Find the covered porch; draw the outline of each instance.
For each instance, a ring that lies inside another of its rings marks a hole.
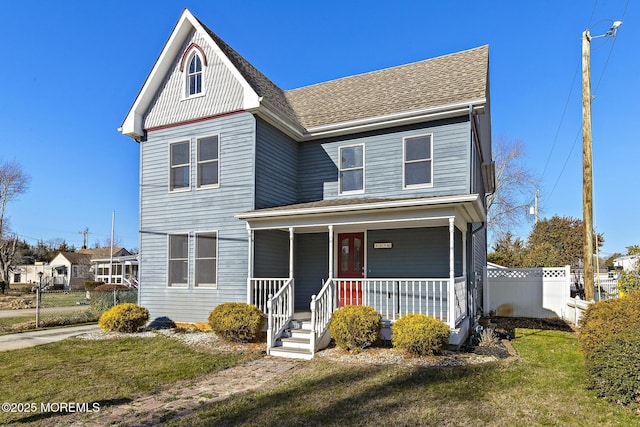
[[[288,327],[296,312],[310,312],[310,354],[314,353],[323,339],[333,312],[340,306],[351,304],[371,306],[379,312],[387,326],[405,314],[418,313],[430,315],[448,324],[452,331],[452,344],[459,344],[467,332],[463,320],[469,315],[470,299],[467,283],[467,228],[470,223],[479,222],[484,213],[478,196],[390,200],[353,199],[328,201],[253,211],[237,216],[247,222],[249,249],[247,301],[263,310],[268,316],[268,349],[277,346],[279,337]]]

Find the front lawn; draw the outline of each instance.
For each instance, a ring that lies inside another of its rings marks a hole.
[[[476,366],[437,368],[418,368],[347,364],[316,358],[301,369],[289,380],[271,390],[244,394],[213,405],[197,414],[170,424],[180,426],[203,425],[229,426],[233,425],[326,426],[362,425],[505,426],[551,425],[612,426],[640,425],[640,419],[621,407],[609,404],[585,388],[585,374],[582,357],[575,336],[571,332],[518,329],[514,346],[520,354],[521,360]]]
[[[9,351],[0,353],[2,364],[0,371],[0,394],[5,402],[20,404],[31,403],[41,404],[67,402],[91,403],[98,402],[102,408],[115,404],[129,401],[138,395],[150,393],[173,384],[177,381],[194,378],[200,375],[237,365],[255,356],[248,354],[199,352],[173,339],[162,336],[147,338],[124,338],[105,340],[87,340],[75,339],[19,350]],[[23,425],[50,425],[61,413],[14,413],[3,411],[0,415],[0,424],[11,423]]]

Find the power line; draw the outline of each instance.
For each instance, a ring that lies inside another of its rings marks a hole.
[[[572,154],[579,137],[581,129],[579,130],[557,178],[551,191],[546,199],[545,207],[546,207],[561,178],[564,171]],[[594,99],[601,82],[603,78],[616,43],[616,38],[615,36],[603,68],[598,79],[593,95]],[[543,179],[556,142],[555,138],[551,151],[543,172]],[[594,15],[597,4],[597,0],[596,0],[594,4],[587,28],[590,26]],[[627,0],[621,19],[623,22],[630,0]],[[577,67],[572,83],[569,95],[570,95],[577,75],[578,68]],[[569,99],[566,104],[560,124],[562,124],[568,103]],[[555,133],[557,138],[559,130]]]
[[[571,96],[580,67],[580,63],[578,61],[570,87],[560,121],[558,125],[552,146],[542,172],[541,180],[544,180],[545,174],[557,143],[558,138],[571,98]],[[574,141],[571,150],[555,183],[553,188],[546,200],[550,200],[552,194],[555,189],[571,155],[576,142]],[[598,0],[595,0],[587,26],[588,28],[591,24],[597,7]]]

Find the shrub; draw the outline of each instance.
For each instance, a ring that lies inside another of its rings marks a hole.
[[[213,331],[219,336],[227,340],[237,342],[248,342],[257,340],[263,336],[262,330],[267,316],[258,308],[252,304],[230,302],[221,304],[215,307],[210,313],[208,317],[208,322]]]
[[[85,284],[85,290],[88,291],[92,291],[97,287],[105,284],[101,281],[86,281]]]
[[[135,332],[143,326],[149,320],[149,313],[146,308],[130,303],[123,303],[115,306],[103,313],[100,317],[98,324],[101,329],[107,331],[121,332],[130,333]]]
[[[584,313],[579,323],[580,329],[579,338],[583,352],[587,355],[595,346],[613,336],[634,329],[640,329],[640,292],[635,292],[622,298],[600,301],[591,305]]]
[[[394,347],[403,349],[413,354],[420,355],[429,355],[438,354],[447,347],[450,330],[448,325],[432,317],[422,314],[408,314],[397,320],[392,326],[392,342]]]
[[[600,396],[621,404],[637,408],[640,407],[640,330],[634,329],[621,334],[612,336],[596,345],[591,350],[586,356],[586,364],[592,388],[596,390]]]
[[[333,313],[330,324],[330,332],[338,347],[351,352],[358,352],[362,349],[369,346],[378,339],[379,334],[382,327],[381,317],[376,310],[371,307],[365,306],[348,305],[338,309]]]

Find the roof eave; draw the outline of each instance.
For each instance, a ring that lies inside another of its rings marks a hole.
[[[485,112],[486,99],[482,98],[461,102],[422,109],[402,112],[331,124],[305,128],[298,123],[287,119],[276,109],[271,106],[261,97],[259,106],[251,111],[260,115],[267,121],[274,125],[291,137],[300,142],[308,140],[351,134],[418,123],[468,115],[471,106],[478,115]]]
[[[480,113],[481,113],[486,102],[486,98],[482,98],[472,100],[415,110],[396,113],[385,115],[320,126],[311,127],[306,130],[304,138],[309,139],[361,132],[436,120],[448,118],[468,115],[470,106]]]
[[[281,209],[269,209],[246,212],[235,215],[236,218],[246,221],[257,221],[285,217],[298,217],[314,215],[322,215],[375,210],[423,208],[440,207],[444,205],[465,205],[469,222],[483,222],[485,217],[485,211],[482,204],[480,195],[476,194],[466,194],[468,195],[447,196],[429,197],[414,199],[391,200],[379,202],[303,208]]]

